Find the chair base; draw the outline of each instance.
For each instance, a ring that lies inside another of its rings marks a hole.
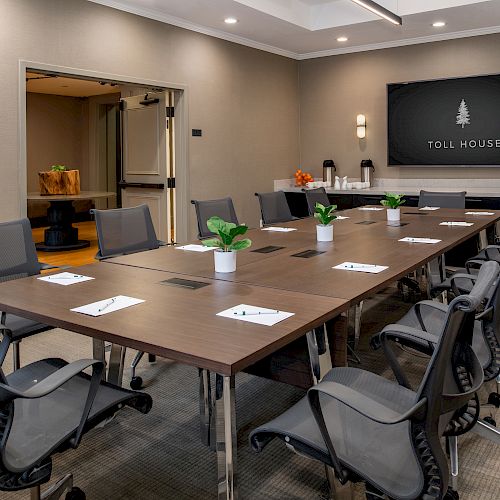
[[[71,493],[73,489],[73,474],[67,474],[43,492],[42,493],[40,485],[30,488],[30,500],[59,500],[65,492]],[[79,497],[83,500],[84,496],[82,491],[82,496]],[[73,495],[76,500],[77,496]]]

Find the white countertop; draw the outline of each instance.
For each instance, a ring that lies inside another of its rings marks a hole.
[[[336,194],[383,195],[387,192],[392,192],[412,196],[418,196],[421,190],[447,192],[466,191],[466,197],[496,197],[500,198],[500,179],[435,179],[423,181],[416,179],[375,179],[373,186],[369,188],[340,190],[332,188],[325,188],[327,193]],[[281,190],[289,192],[301,192],[303,188],[294,186],[294,181],[291,179],[274,180],[274,191]],[[349,183],[359,181],[359,179],[349,179]],[[427,183],[432,182],[432,185]]]

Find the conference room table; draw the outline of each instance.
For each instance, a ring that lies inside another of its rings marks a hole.
[[[330,365],[346,365],[347,329],[346,315],[351,307],[460,243],[483,232],[500,219],[500,211],[490,211],[491,215],[468,215],[465,210],[442,209],[434,211],[402,208],[401,225],[388,225],[384,211],[355,209],[337,213],[345,218],[334,221],[334,242],[316,242],[315,219],[309,218],[276,225],[295,229],[287,233],[253,229],[247,233],[253,242],[251,249],[239,252],[237,270],[233,273],[215,273],[212,251],[195,252],[169,247],[107,259],[98,263],[77,268],[75,272],[95,279],[70,286],[68,294],[68,288],[29,277],[0,284],[0,310],[86,335],[96,339],[113,343],[108,373],[109,378],[119,377],[125,348],[132,348],[197,367],[200,373],[201,431],[208,445],[215,435],[218,465],[218,499],[237,499],[236,456],[235,374],[306,335],[313,369],[319,365],[320,376]],[[293,316],[271,327],[219,316],[217,313],[240,304],[245,304],[291,312]],[[69,309],[118,295],[124,295],[146,300],[141,304],[98,317],[90,317]],[[378,274],[332,268],[346,261],[389,266]],[[436,244],[397,241],[403,237],[440,239]],[[321,350],[313,332],[320,331],[326,323],[326,333]],[[441,226],[445,222],[465,221],[474,223],[469,226]],[[210,381],[210,372],[215,372],[216,383],[213,391]],[[103,350],[95,355],[103,358]]]

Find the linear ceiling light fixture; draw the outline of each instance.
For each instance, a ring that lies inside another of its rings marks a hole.
[[[375,14],[385,19],[394,24],[398,25],[402,25],[402,18],[375,2],[371,0],[350,0]]]

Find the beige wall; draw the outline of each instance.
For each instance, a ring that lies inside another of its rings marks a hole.
[[[35,93],[28,93],[26,102],[27,114],[26,120],[27,128],[27,173],[28,191],[38,191],[39,187],[38,178],[38,171],[47,170],[54,164],[62,164],[68,167],[80,170],[83,190],[88,188],[88,176],[83,159],[84,137],[88,132],[88,126],[84,115],[85,99]]]
[[[0,0],[0,76],[3,94],[2,119],[0,123],[0,170],[3,190],[0,199],[0,220],[18,216],[20,212],[18,181],[19,171],[18,138],[18,75],[19,59],[123,75],[140,79],[164,81],[187,84],[189,95],[189,128],[203,128],[203,138],[189,138],[190,197],[209,198],[229,195],[233,196],[240,220],[256,226],[259,218],[257,203],[252,193],[259,190],[273,190],[273,179],[288,177],[299,160],[298,127],[298,95],[297,62],[292,60],[135,16],[82,0]]]
[[[474,178],[479,177],[496,178],[500,176],[500,168],[387,167],[387,153],[386,84],[393,82],[500,73],[500,34],[432,43],[301,61],[299,65],[300,85],[300,107],[301,165],[316,175],[321,175],[322,160],[333,157],[340,175],[359,176],[359,166],[362,159],[371,158],[376,166],[375,177],[410,178]],[[358,140],[355,133],[355,119],[360,112],[367,116],[367,138],[363,141]]]

